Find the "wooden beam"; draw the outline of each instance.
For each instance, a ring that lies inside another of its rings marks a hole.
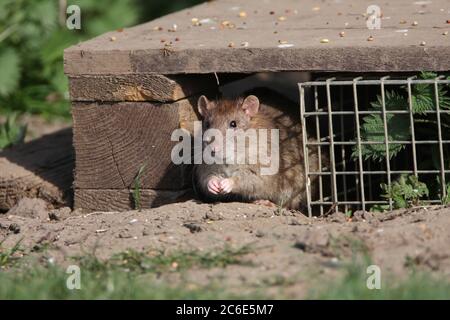
[[[21,199],[25,197],[40,198],[57,207],[62,206],[70,206],[72,199],[72,190],[71,190],[73,178],[74,158],[72,143],[72,129],[65,129],[55,133],[47,135],[32,141],[0,152],[0,211],[7,211],[12,207]]]
[[[214,74],[191,76],[182,75],[176,76],[167,76],[155,74],[117,74],[115,75],[96,75],[74,76],[69,77],[70,96],[72,101],[144,101],[173,102],[193,95],[199,92],[217,89],[218,85]]]
[[[123,211],[136,209],[133,194],[134,190],[124,189],[119,190],[115,189],[75,189],[74,206],[76,210],[80,208],[87,211]],[[161,190],[142,189],[140,192],[140,201],[141,209],[151,208],[187,199],[192,197],[190,189],[173,191]]]
[[[373,0],[353,1],[350,5],[347,1],[287,0],[272,1],[248,0],[222,0],[210,2],[160,18],[154,21],[118,32],[113,31],[65,50],[65,72],[70,75],[89,74],[121,74],[125,73],[142,74],[154,73],[163,74],[199,74],[217,72],[333,71],[354,72],[395,72],[428,70],[439,71],[450,71],[450,51],[448,15],[448,0],[436,0],[422,6],[410,0],[397,0],[379,4],[383,16],[380,30],[371,30],[367,27],[366,12]],[[245,17],[239,17],[239,12],[245,12]],[[173,24],[177,24],[177,31],[173,31]]]
[[[75,189],[132,189],[135,178],[141,167],[145,166],[141,179],[141,189],[149,189],[180,190],[190,185],[189,168],[183,165],[176,165],[172,163],[171,156],[172,149],[177,142],[171,141],[172,132],[181,127],[192,128],[192,122],[196,117],[194,110],[197,98],[193,97],[168,104],[163,104],[144,102],[96,103],[73,103],[72,113],[73,118],[74,143],[76,155]]]

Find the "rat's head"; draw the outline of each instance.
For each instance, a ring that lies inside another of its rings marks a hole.
[[[240,129],[245,131],[251,127],[251,119],[257,115],[260,105],[259,99],[255,95],[251,95],[244,98],[240,98],[233,100],[224,99],[213,101],[209,101],[205,96],[201,96],[198,101],[198,110],[202,118],[203,133],[207,131],[205,145],[203,146],[209,145],[216,155],[222,157],[224,156],[224,149],[226,145],[226,139],[234,139],[233,135],[227,135],[227,132],[234,132]],[[220,132],[223,138],[222,142],[216,140],[216,133],[213,131]],[[214,140],[207,136],[208,132],[214,134]]]
[[[221,99],[223,100],[209,101],[205,96],[201,96],[198,101],[198,110],[203,120],[203,130],[205,131],[209,129],[217,129],[224,135],[228,129],[235,130],[239,129],[246,130],[250,128],[250,120],[258,113],[260,105],[259,99],[255,95],[251,95],[244,98],[240,98],[233,100]]]

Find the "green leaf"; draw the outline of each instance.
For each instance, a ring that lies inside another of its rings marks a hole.
[[[12,93],[17,87],[19,83],[20,77],[20,61],[18,56],[14,50],[9,48],[0,52],[0,96],[6,96]]]

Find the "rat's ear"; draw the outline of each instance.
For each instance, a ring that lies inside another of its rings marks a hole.
[[[249,95],[251,96],[246,97],[242,104],[242,108],[244,109],[245,113],[251,117],[255,116],[258,113],[260,105],[259,99],[255,96],[253,95]]]
[[[206,96],[202,95],[198,100],[197,106],[198,104],[198,110],[200,114],[200,115],[205,116],[208,110],[212,109],[214,106],[214,102],[209,101]]]

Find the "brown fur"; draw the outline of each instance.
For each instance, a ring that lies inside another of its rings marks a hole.
[[[260,105],[258,113],[249,119],[242,107],[244,98],[232,99],[223,99],[210,103],[208,111],[203,113],[203,123],[209,123],[211,128],[219,129],[224,135],[231,121],[236,121],[239,128],[245,130],[250,128],[261,129],[279,129],[279,136],[280,140],[279,147],[279,172],[273,175],[259,175],[260,164],[214,164],[210,165],[202,164],[195,166],[193,176],[195,190],[204,201],[243,201],[250,202],[260,200],[267,200],[287,208],[298,209],[302,207],[306,201],[302,133],[297,106],[286,99],[272,92],[258,91],[256,95],[259,99]],[[233,179],[234,187],[230,194],[222,194],[216,195],[209,192],[207,186],[209,179],[214,176]],[[315,170],[318,156],[313,152],[310,156],[311,169]],[[271,146],[269,141],[269,155]]]

